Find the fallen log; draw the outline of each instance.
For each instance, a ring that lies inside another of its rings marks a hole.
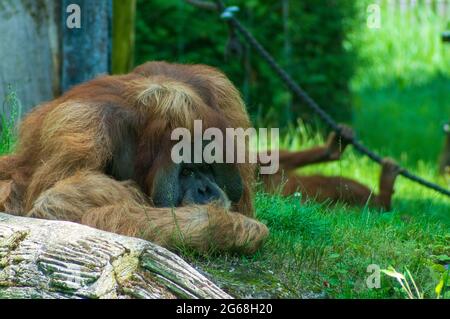
[[[210,298],[231,298],[223,291],[175,254],[157,245],[140,239],[128,237],[102,231],[75,223],[19,217],[0,213],[0,298]]]

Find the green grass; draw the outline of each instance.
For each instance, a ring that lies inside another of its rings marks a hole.
[[[19,100],[14,90],[9,86],[5,97],[3,102],[2,107],[0,114],[0,155],[6,154],[11,152],[15,144],[16,134],[16,124],[17,120],[21,115],[21,105]]]
[[[257,217],[268,225],[271,231],[269,239],[262,249],[253,257],[231,256],[207,256],[192,258],[187,254],[190,260],[206,271],[228,291],[237,297],[293,297],[370,298],[407,298],[395,279],[381,273],[381,288],[369,289],[365,282],[370,273],[366,272],[368,264],[376,264],[385,269],[391,266],[402,273],[408,269],[425,298],[436,298],[435,288],[448,270],[450,262],[450,199],[400,177],[397,180],[392,212],[383,213],[369,208],[353,208],[342,205],[332,206],[310,202],[300,205],[298,197],[284,198],[258,193],[256,197]],[[358,136],[366,145],[384,155],[393,157],[402,165],[428,180],[450,188],[450,181],[437,175],[437,158],[443,143],[442,124],[450,118],[450,45],[441,44],[439,36],[448,22],[448,17],[439,17],[419,6],[415,12],[403,16],[388,13],[386,1],[382,1],[382,29],[370,30],[364,26],[365,21],[361,21],[361,27],[350,36],[348,47],[357,51],[359,57],[357,72],[351,84],[353,92],[354,114],[353,126]],[[318,173],[351,177],[376,190],[378,186],[379,166],[349,149],[339,162],[308,167],[301,170],[302,174]],[[288,149],[306,148],[323,142],[321,137],[300,126],[288,134],[281,144]],[[450,297],[448,284],[446,298]],[[365,6],[361,5],[361,12],[365,12]]]
[[[399,177],[396,187],[396,194],[391,212],[384,213],[370,208],[354,208],[343,205],[330,205],[311,202],[300,204],[297,197],[285,198],[258,193],[256,197],[257,217],[269,226],[271,233],[268,241],[256,255],[251,257],[227,256],[208,256],[191,260],[209,273],[226,289],[235,296],[272,297],[320,297],[327,296],[333,298],[401,298],[405,296],[394,279],[382,274],[381,289],[368,289],[365,282],[370,273],[366,272],[368,265],[376,264],[384,269],[392,266],[399,271],[409,269],[421,291],[429,298],[436,296],[434,290],[445,270],[444,265],[450,263],[450,201],[442,195],[423,188]],[[349,150],[339,162],[308,168],[303,173],[319,172],[323,174],[348,176],[356,179],[375,189],[377,185],[379,167]],[[443,183],[442,179],[436,179],[434,166],[422,165],[415,170],[420,175],[437,182]],[[316,137],[310,140],[321,139]]]
[[[354,100],[355,113],[354,126],[360,137],[369,147],[378,149],[382,153],[399,159],[404,164],[413,168],[424,163],[435,163],[442,148],[444,136],[442,132],[442,125],[450,119],[450,77],[439,76],[429,79],[428,83],[402,88],[398,85],[391,85],[378,90],[372,89],[367,89],[356,92]]]
[[[367,88],[372,89],[379,89],[393,83],[401,87],[417,86],[429,82],[429,79],[441,75],[450,76],[450,49],[448,44],[442,42],[440,36],[443,31],[450,28],[449,15],[440,15],[433,11],[420,0],[415,10],[409,10],[403,13],[398,9],[393,11],[389,5],[389,0],[381,0],[381,27],[377,29],[369,29],[366,25],[367,16],[366,11],[367,5],[374,2],[370,0],[362,0],[357,4],[361,7],[358,11],[361,15],[349,37],[346,47],[355,51],[358,58],[356,72],[351,84],[354,89],[359,90]]]

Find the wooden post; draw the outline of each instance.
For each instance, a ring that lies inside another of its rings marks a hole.
[[[65,91],[74,85],[87,81],[101,74],[110,73],[111,67],[112,4],[112,0],[62,0],[62,19],[61,23],[62,35],[62,66],[61,85],[62,91]],[[71,25],[68,19],[76,19],[77,9],[74,5],[79,7],[80,22],[79,26]]]
[[[135,23],[136,0],[114,0],[113,5],[113,35],[112,66],[112,74],[121,74],[129,72],[133,66],[134,62]]]
[[[23,107],[20,113],[24,114],[37,104],[50,100],[59,93],[60,86],[59,79],[59,55],[58,34],[60,23],[60,2],[53,0],[0,0],[0,64],[0,113],[9,118],[10,111],[7,104],[3,104],[6,95],[10,87],[17,96]]]

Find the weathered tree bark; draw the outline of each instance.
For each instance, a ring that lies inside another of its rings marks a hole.
[[[0,213],[0,298],[231,298],[229,296],[179,257],[164,248],[143,240],[117,235],[74,223],[18,217]]]

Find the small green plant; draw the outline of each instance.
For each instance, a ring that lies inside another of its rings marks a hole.
[[[405,267],[405,273],[400,273],[390,266],[386,269],[381,270],[383,273],[397,280],[401,287],[402,292],[406,295],[408,299],[424,299],[424,293],[419,290],[417,285],[409,269]],[[449,270],[445,270],[440,276],[439,281],[434,290],[437,299],[445,298],[445,299],[450,297],[448,290],[449,278]],[[410,288],[413,287],[414,289]]]
[[[398,272],[391,266],[386,269],[380,270],[387,275],[396,279],[400,285],[402,290],[406,295],[410,299],[423,299],[424,293],[420,292],[413,277],[408,269],[409,268],[405,268],[405,273],[403,274]],[[414,288],[412,290],[411,286]]]
[[[8,85],[8,89],[3,101],[2,108],[0,115],[0,154],[5,154],[11,152],[13,148],[15,143],[16,133],[16,125],[21,116],[22,108],[20,101],[17,96],[16,92],[13,90],[12,85]]]
[[[450,284],[449,279],[449,275],[450,271],[448,269],[446,272],[442,273],[440,280],[438,284],[435,289],[435,292],[438,300],[439,299],[443,298],[446,299],[450,299],[450,291],[449,286]]]

